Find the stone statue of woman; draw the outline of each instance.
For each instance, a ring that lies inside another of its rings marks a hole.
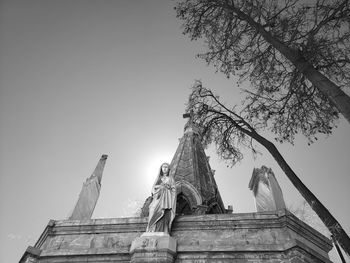
[[[175,216],[176,206],[176,189],[174,177],[170,175],[169,163],[163,163],[160,168],[160,171],[154,184],[152,188],[152,195],[153,199],[149,207],[149,216],[148,221],[147,232],[163,232],[169,234],[171,227],[172,222]]]

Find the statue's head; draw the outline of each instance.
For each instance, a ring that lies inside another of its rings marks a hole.
[[[160,171],[160,175],[167,175],[169,174],[170,166],[168,163],[163,163],[161,166]]]

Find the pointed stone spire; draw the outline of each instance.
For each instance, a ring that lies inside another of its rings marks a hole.
[[[200,130],[197,125],[193,122],[193,112],[189,112],[191,113],[187,113],[183,114],[183,118],[188,118],[188,120],[186,124],[185,125],[184,129],[184,133],[187,133],[192,132],[200,136],[201,136]]]
[[[199,129],[192,119],[192,113],[187,113],[182,116],[189,119],[184,128],[184,135],[179,141],[179,145],[173,158],[170,165],[170,173],[174,176],[176,184],[177,199],[176,210],[176,215],[191,214],[202,214],[206,213],[213,214],[218,214],[227,213],[220,195],[214,176],[215,171],[210,168],[209,159],[206,155],[203,147],[201,143],[201,133]],[[141,217],[145,217],[148,216],[149,210],[149,204],[153,201],[151,196],[146,199],[146,200],[141,210]],[[228,211],[232,212],[232,208]]]
[[[226,211],[222,200],[205,152],[201,143],[201,138],[200,129],[193,123],[191,112],[183,115],[184,118],[189,118],[189,119],[184,128],[184,134],[180,141],[179,145],[171,163],[171,172],[175,179],[177,190],[177,214],[210,213],[225,213]]]
[[[102,155],[94,171],[90,177],[86,179],[84,183],[77,202],[74,209],[72,213],[68,219],[73,220],[79,220],[90,219],[92,215],[98,199],[100,191],[101,185],[101,181],[104,168],[108,155]]]

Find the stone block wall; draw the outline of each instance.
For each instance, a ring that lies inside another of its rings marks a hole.
[[[175,262],[218,262],[284,262],[288,263],[303,262],[330,262],[327,253],[332,248],[331,241],[307,225],[285,210],[281,210],[276,212],[200,215],[180,216],[175,218],[171,235],[177,241],[177,248]],[[131,262],[130,247],[132,242],[143,234],[147,225],[147,218],[121,218],[117,219],[101,219],[78,221],[73,220],[51,221],[35,245],[36,254],[33,258],[35,263],[92,262]],[[21,259],[20,263],[24,263],[28,255]]]

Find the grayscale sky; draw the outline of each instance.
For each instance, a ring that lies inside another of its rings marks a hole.
[[[204,85],[212,89],[226,102],[232,105],[241,101],[242,93],[233,87],[235,81],[224,76],[194,56],[205,47],[201,42],[192,42],[181,33],[180,22],[176,19],[172,1],[160,0],[119,1],[23,0],[0,1],[0,206],[0,262],[18,262],[28,245],[34,245],[50,219],[65,219],[73,208],[84,181],[92,172],[102,154],[109,154],[102,181],[101,194],[93,218],[132,216],[150,193],[152,183],[162,162],[170,162],[182,135],[185,121],[182,117],[191,86],[196,78],[202,80]],[[281,152],[303,181],[316,195],[350,234],[349,190],[350,186],[350,125],[342,118],[336,131],[329,138],[321,137],[313,146],[308,146],[305,139],[298,136],[295,147],[288,144],[278,146]],[[288,207],[297,207],[302,199],[273,159],[261,148],[261,154],[254,160],[248,151],[243,161],[230,169],[216,157],[214,148],[207,150],[225,206],[232,204],[235,212],[253,212],[255,208],[252,194],[247,187],[253,168],[265,165],[272,168],[282,188]]]

